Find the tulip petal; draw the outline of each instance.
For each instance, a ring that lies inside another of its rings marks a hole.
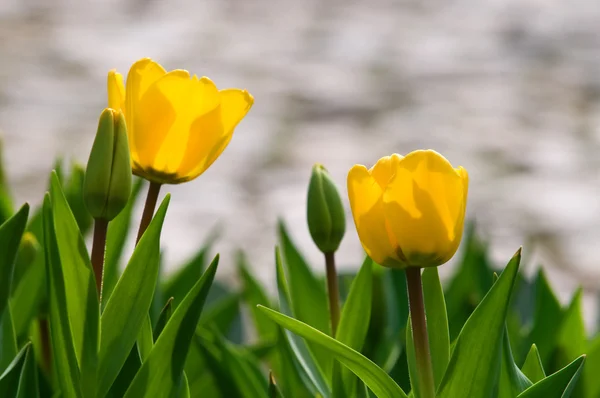
[[[147,57],[138,61],[132,65],[127,76],[126,87],[126,96],[124,113],[126,118],[129,143],[132,163],[134,166],[134,172],[138,167],[135,166],[141,163],[138,155],[143,146],[140,148],[135,144],[149,139],[145,137],[144,125],[138,122],[142,119],[137,112],[142,112],[146,113],[141,103],[143,96],[151,85],[167,72],[161,66]],[[161,114],[160,107],[152,110]]]
[[[395,153],[390,156],[386,156],[379,159],[377,163],[369,170],[370,173],[380,186],[383,191],[386,188],[394,173],[397,168],[397,163],[402,159],[401,155]]]
[[[390,232],[384,216],[383,201],[383,191],[377,181],[363,165],[355,165],[349,172],[347,180],[350,205],[358,234],[363,247],[369,256],[377,263],[395,267],[399,267],[401,263],[396,251],[397,247]]]
[[[398,162],[396,171],[383,194],[383,206],[386,218],[409,264],[416,266],[430,266],[439,265],[451,258],[455,252],[461,239],[466,203],[466,187],[469,181],[465,171],[455,170],[445,158],[434,151],[414,151]]]
[[[125,89],[123,81],[123,76],[119,73],[114,70],[109,71],[107,80],[108,100],[108,107],[113,109],[117,111],[124,111],[125,107]]]
[[[195,120],[191,128],[187,149],[185,155],[178,172],[185,181],[192,180],[204,172],[217,159],[227,146],[233,135],[234,129],[247,113],[253,104],[254,99],[246,90],[234,89],[220,90],[221,105],[217,112],[213,111],[202,116]]]

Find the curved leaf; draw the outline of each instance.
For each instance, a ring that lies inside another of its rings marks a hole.
[[[564,368],[549,376],[530,387],[518,396],[518,398],[568,398],[575,386],[585,361],[585,355],[582,355]]]
[[[408,396],[404,392],[394,381],[391,377],[374,363],[359,353],[334,339],[304,323],[263,306],[258,306],[261,310],[278,324],[308,340],[312,341],[322,347],[359,377],[371,390],[378,398],[405,398]]]

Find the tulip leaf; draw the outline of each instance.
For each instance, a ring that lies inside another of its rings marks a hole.
[[[316,395],[316,388],[301,365],[294,352],[288,339],[287,332],[282,328],[278,327],[279,339],[278,337],[277,349],[279,364],[278,372],[277,374],[281,383],[282,388],[286,396],[313,397]]]
[[[284,334],[286,338],[290,348],[305,374],[319,394],[325,398],[331,397],[331,392],[327,379],[318,363],[316,361],[311,350],[305,341],[292,333],[286,331]],[[292,315],[292,300],[285,276],[280,254],[278,248],[276,248],[275,255],[276,265],[277,281],[279,296],[279,303],[281,310],[284,314]]]
[[[142,364],[137,344],[130,350],[128,357],[121,368],[117,377],[112,384],[105,398],[119,398],[123,397],[129,386]]]
[[[181,385],[186,357],[193,337],[209,290],[216,272],[219,257],[217,256],[202,276],[195,284],[174,312],[153,347],[148,357],[136,375],[125,395],[126,398],[135,398],[149,394],[155,397],[170,397]]]
[[[52,347],[53,367],[56,371],[62,397],[67,398],[82,397],[80,375],[75,346],[70,324],[67,306],[67,294],[65,286],[65,279],[63,273],[64,268],[61,264],[53,225],[52,206],[50,196],[47,192],[44,198],[43,213],[45,259],[46,263],[49,304],[49,320],[52,325],[50,329],[50,338]]]
[[[174,297],[173,305],[175,309],[187,294],[194,284],[201,276],[208,263],[210,252],[219,235],[219,230],[211,232],[202,246],[195,255],[184,264],[171,276],[167,280],[163,285],[163,290],[162,297]],[[162,300],[161,305],[165,302]]]
[[[269,389],[268,394],[269,398],[285,398],[282,392],[278,386],[276,382],[275,378],[272,372],[270,373],[269,374]]]
[[[466,322],[454,346],[453,352],[445,374],[438,389],[437,398],[452,398],[462,396],[467,396],[471,398],[482,398],[487,397],[497,384],[501,362],[502,342],[506,315],[514,282],[518,271],[521,254],[520,248],[510,261],[498,280],[493,286]]]
[[[514,361],[507,328],[505,327],[502,350],[502,359],[498,389],[498,398],[512,398],[518,395],[533,384],[517,366]]]
[[[130,229],[133,210],[134,206],[141,191],[143,179],[137,179],[134,183],[130,197],[126,206],[117,217],[110,222],[108,228],[107,235],[103,283],[103,291],[102,295],[103,299],[103,308],[105,307],[116,285],[120,275],[120,264],[126,241],[127,234]]]
[[[327,334],[331,334],[327,295],[323,281],[319,280],[313,273],[311,269],[291,240],[283,222],[279,222],[279,234],[286,273],[289,283],[291,302],[293,313],[296,318]],[[320,366],[327,376],[330,377],[333,363],[331,357],[319,347],[309,343],[312,352]]]
[[[533,385],[518,396],[518,398],[569,398],[575,386],[581,372],[585,360],[585,356],[581,356],[562,369]]]
[[[98,379],[98,396],[103,396],[110,388],[127,358],[137,338],[145,320],[151,305],[158,273],[160,248],[160,236],[164,220],[171,196],[167,194],[147,229],[135,249],[129,263],[117,283],[101,317],[101,341],[99,354]]]
[[[154,345],[152,324],[151,319],[149,314],[146,314],[144,321],[140,329],[137,339],[137,345],[140,358],[141,362],[145,362],[149,355]]]
[[[425,268],[422,273],[423,294],[426,313],[426,320],[433,366],[434,379],[436,388],[439,386],[448,365],[450,358],[450,344],[448,320],[444,295],[438,272],[438,267]]]
[[[394,381],[391,377],[374,363],[361,354],[314,328],[297,320],[265,307],[259,306],[271,319],[280,325],[308,340],[310,340],[320,345],[324,348],[333,356],[359,377],[371,390],[378,398],[406,398],[407,396],[404,392]]]
[[[585,397],[600,397],[600,377],[597,376],[600,374],[600,335],[597,335],[590,345],[587,351],[586,362],[583,372],[583,379],[585,390]]]
[[[31,345],[27,345],[26,350],[25,357],[18,384],[18,390],[16,396],[18,398],[36,398],[40,397],[38,383],[38,374],[36,364],[35,356]]]
[[[539,353],[537,347],[534,343],[527,355],[521,370],[528,379],[534,383],[536,383],[545,378],[546,376]]]
[[[540,268],[536,279],[535,288],[536,292],[535,297],[535,306],[533,318],[533,326],[529,336],[530,343],[535,343],[542,359],[545,369],[549,366],[554,348],[559,336],[561,322],[564,315],[562,308],[549,283],[542,268]]]
[[[68,316],[76,354],[80,368],[82,385],[86,385],[85,392],[95,391],[99,334],[99,305],[94,274],[84,240],[74,217],[70,209],[55,173],[53,173],[51,179],[51,199],[54,228],[58,252],[63,274]]]
[[[245,256],[239,252],[237,259],[238,269],[243,285],[243,297],[248,306],[249,311],[258,335],[262,341],[275,341],[277,338],[277,326],[272,322],[260,311],[255,307],[259,304],[267,306],[271,304],[267,294],[262,287],[249,270]]]
[[[31,343],[27,343],[17,354],[6,369],[0,375],[0,397],[15,397],[18,391],[20,379],[23,367],[27,354],[31,349]]]
[[[86,235],[93,223],[93,219],[86,208],[83,198],[83,185],[85,174],[85,170],[80,164],[74,163],[71,167],[69,178],[64,185],[64,192],[67,201],[82,235]]]
[[[9,302],[9,297],[12,290],[11,282],[13,278],[14,266],[23,233],[24,233],[29,211],[29,204],[24,204],[18,212],[3,223],[0,227],[0,246],[3,250],[0,260],[0,373],[2,373],[9,365],[17,353],[17,343],[16,334],[13,317],[13,311]],[[20,312],[20,307],[16,309]]]
[[[168,322],[172,314],[173,310],[173,299],[172,297],[167,300],[167,302],[160,313],[156,324],[153,331],[153,342],[157,342],[156,341],[162,332],[165,326]]]
[[[366,257],[357,275],[352,282],[349,293],[343,307],[336,335],[336,339],[347,346],[357,351],[361,352],[369,327],[369,322],[371,314],[371,304],[373,280],[372,275],[373,261],[368,257]],[[357,385],[356,377],[347,369],[340,369],[340,375],[343,386],[347,396],[355,396],[354,391]]]
[[[580,287],[574,295],[569,306],[564,312],[557,338],[555,349],[555,369],[564,366],[574,359],[585,353],[586,349],[587,341],[585,326],[583,318],[582,302],[583,292]]]
[[[8,300],[10,295],[15,261],[20,244],[21,238],[24,232],[29,212],[29,204],[24,204],[19,211],[0,226],[0,246],[2,249],[2,256],[0,256],[0,318],[3,313],[8,304]]]
[[[17,344],[13,322],[11,313],[12,313],[11,307],[9,304],[0,316],[0,373],[2,373],[11,363],[18,351]]]

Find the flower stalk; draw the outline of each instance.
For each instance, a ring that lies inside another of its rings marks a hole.
[[[413,340],[416,360],[417,372],[417,381],[419,384],[421,394],[421,398],[435,398],[435,386],[430,351],[426,320],[421,274],[421,268],[409,267],[406,270],[407,283]]]
[[[340,317],[339,290],[338,281],[335,263],[335,256],[334,252],[325,253],[326,275],[328,291],[330,315],[332,336],[335,338]]]
[[[150,182],[150,184],[140,224],[136,241],[136,246],[139,241],[143,235],[150,223],[154,214],[158,198],[160,192],[161,184],[156,182]]]
[[[98,218],[95,219],[93,240],[92,246],[91,261],[95,276],[97,291],[99,299],[101,302],[102,293],[103,275],[106,241],[108,226],[108,220]]]

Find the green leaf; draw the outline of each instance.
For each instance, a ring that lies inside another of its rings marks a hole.
[[[44,198],[43,213],[45,258],[46,263],[49,303],[49,320],[52,325],[50,332],[53,360],[53,367],[56,371],[58,381],[61,391],[62,397],[67,398],[82,397],[81,388],[80,374],[74,342],[69,321],[69,314],[67,308],[67,296],[63,273],[63,267],[60,261],[53,224],[52,207],[50,196],[47,192]]]
[[[269,398],[284,398],[283,394],[279,388],[275,380],[274,376],[272,372],[270,372],[269,375]]]
[[[300,364],[305,376],[310,380],[311,385],[306,386],[310,389],[315,388],[320,395],[326,398],[331,397],[331,391],[325,375],[305,341],[289,332],[285,332],[284,335],[296,361]],[[291,299],[280,255],[278,248],[275,249],[275,257],[280,309],[285,314],[292,315],[292,308]],[[300,374],[303,379],[302,372]]]
[[[582,368],[585,361],[585,356],[583,355],[575,360],[564,368],[540,381],[529,388],[519,395],[518,398],[568,398],[575,386],[579,377]]]
[[[103,281],[103,307],[106,305],[119,278],[120,274],[120,267],[121,259],[125,245],[127,235],[130,229],[133,209],[139,195],[144,180],[140,178],[135,180],[129,200],[126,206],[123,210],[114,220],[109,223],[107,234],[106,248]]]
[[[164,328],[168,322],[173,312],[173,299],[172,297],[167,300],[167,302],[160,313],[156,324],[153,331],[153,340],[155,343],[162,332]]]
[[[296,248],[290,238],[282,221],[279,224],[279,234],[282,247],[282,252],[287,276],[289,283],[291,302],[294,316],[298,319],[306,323],[327,334],[331,335],[328,305],[328,299],[323,281],[320,280],[314,275],[309,266]],[[331,374],[333,363],[331,357],[324,351],[317,346],[309,345],[314,355],[321,368],[329,378]]]
[[[586,359],[586,364],[583,373],[583,378],[585,390],[585,397],[600,397],[600,377],[597,376],[600,374],[600,335],[596,335],[595,339],[593,340],[588,349],[588,353]]]
[[[34,398],[39,397],[38,377],[35,356],[31,345],[27,345],[26,350],[25,357],[18,384],[17,398]]]
[[[109,389],[127,358],[139,334],[150,308],[158,275],[160,244],[160,236],[171,195],[167,194],[147,229],[135,249],[129,263],[114,289],[102,315],[101,322],[101,341],[99,354],[98,379],[98,396],[102,397]]]
[[[227,335],[232,328],[233,323],[239,315],[239,306],[240,296],[237,294],[229,294],[208,306],[203,313],[199,322],[198,328],[205,328],[209,326],[216,327],[222,335]]]
[[[4,147],[3,142],[4,141],[0,140],[0,224],[4,223],[13,213],[13,205],[8,182],[5,174]]]
[[[117,377],[112,384],[105,398],[119,398],[123,397],[133,379],[139,370],[142,364],[138,350],[137,343],[131,350]]]
[[[126,398],[136,398],[149,394],[157,398],[171,396],[181,383],[186,357],[199,320],[205,300],[215,275],[219,257],[217,255],[203,276],[199,279],[174,312],[153,348],[150,354],[136,375],[125,395]]]
[[[0,373],[2,373],[11,363],[18,351],[16,337],[11,314],[12,312],[10,305],[8,305],[0,316]]]
[[[139,353],[140,359],[143,362],[145,362],[150,354],[154,344],[153,336],[153,332],[151,319],[149,314],[146,314],[145,319],[139,331],[137,339],[137,345]]]
[[[27,343],[18,353],[11,362],[4,372],[0,374],[0,397],[13,397],[17,394],[19,386],[19,382],[25,359],[31,347],[31,343]]]
[[[371,390],[378,398],[402,398],[407,397],[403,390],[396,384],[390,376],[370,360],[354,350],[310,326],[297,320],[265,307],[259,306],[268,316],[280,325],[297,334],[320,345],[324,348],[333,356],[359,377]]]
[[[498,398],[512,398],[516,396],[532,385],[532,383],[521,371],[515,363],[510,344],[507,327],[505,328],[502,351],[502,360],[499,383]]]
[[[81,373],[81,382],[85,387],[84,392],[94,395],[95,387],[98,355],[99,329],[99,305],[94,274],[83,238],[61,188],[56,173],[52,173],[50,194],[52,199],[52,209],[55,237],[62,270],[66,300],[67,313],[75,349]]]
[[[277,327],[279,335],[277,345],[278,362],[279,366],[277,370],[277,376],[281,383],[282,388],[286,396],[305,398],[313,397],[316,395],[323,396],[317,393],[317,389],[296,357],[296,355],[293,351],[285,331],[283,328]],[[323,384],[326,384],[323,379]]]
[[[71,167],[71,172],[68,180],[64,186],[64,191],[68,204],[72,211],[77,224],[80,230],[81,234],[85,236],[92,226],[93,220],[84,203],[83,196],[83,183],[85,176],[85,170],[81,165],[74,163]]]
[[[163,297],[174,297],[174,308],[176,308],[201,276],[209,259],[210,252],[214,243],[217,239],[219,235],[219,231],[212,231],[209,236],[198,252],[185,264],[179,268],[163,285]]]
[[[440,385],[442,379],[450,360],[450,343],[448,321],[445,300],[443,291],[439,276],[437,267],[423,269],[422,278],[424,301],[426,312],[426,320],[429,338],[435,384],[436,388]]]
[[[249,269],[244,254],[240,252],[237,257],[238,270],[243,284],[243,296],[244,300],[247,305],[259,338],[266,341],[275,341],[277,337],[277,327],[260,311],[255,307],[259,304],[267,306],[271,304],[267,294],[259,282],[254,278]]]
[[[538,350],[536,345],[534,343],[527,355],[523,365],[521,368],[522,372],[528,377],[528,379],[534,383],[536,383],[545,378],[546,376]]]
[[[347,346],[359,352],[361,351],[368,331],[371,312],[371,302],[373,281],[372,276],[373,261],[368,257],[364,261],[359,272],[353,281],[347,298],[343,307],[336,335],[336,339]],[[347,369],[340,369],[340,376],[347,396],[354,396],[354,391],[357,384],[356,377]]]
[[[521,254],[520,248],[510,261],[498,280],[493,286],[466,322],[456,342],[447,370],[439,387],[437,395],[440,398],[453,398],[463,396],[467,396],[471,398],[489,397],[497,384],[501,362],[501,351],[506,315],[514,281],[518,271]]]
[[[23,233],[26,225],[29,212],[29,204],[24,204],[19,211],[0,226],[0,246],[2,249],[2,256],[0,256],[0,318],[4,312],[8,305],[8,301],[10,294],[15,260]]]
[[[529,338],[529,343],[535,343],[538,349],[545,368],[549,366],[554,348],[559,336],[560,327],[563,316],[563,311],[559,302],[550,286],[542,268],[540,268],[535,285],[536,292],[535,301],[535,307],[533,319],[533,326]]]
[[[569,306],[564,313],[558,334],[558,337],[556,342],[554,363],[555,369],[564,366],[576,358],[585,353],[586,350],[587,340],[582,308],[582,289],[578,289],[573,298]]]

